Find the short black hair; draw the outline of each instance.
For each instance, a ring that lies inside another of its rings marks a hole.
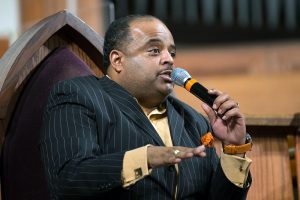
[[[124,45],[128,43],[131,39],[130,28],[129,29],[131,22],[132,22],[136,20],[143,19],[156,19],[156,18],[150,15],[130,15],[123,17],[119,18],[111,23],[108,29],[105,34],[103,50],[103,67],[105,74],[110,64],[110,62],[109,55],[111,51],[115,49],[120,50],[124,50]]]

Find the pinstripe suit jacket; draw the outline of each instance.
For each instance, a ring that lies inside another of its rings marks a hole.
[[[245,199],[249,187],[240,189],[227,180],[221,168],[214,149],[210,148],[206,150],[207,156],[203,158],[193,158],[185,160],[179,165],[179,176],[176,176],[175,166],[161,167],[153,170],[151,174],[127,189],[122,188],[121,174],[124,152],[149,144],[164,146],[158,134],[141,109],[134,98],[118,84],[105,77],[99,79],[93,76],[87,76],[61,82],[55,86],[51,92],[45,113],[41,139],[41,151],[50,188],[53,199],[172,199],[175,189],[176,182],[178,182],[178,199]],[[194,147],[200,145],[200,136],[210,131],[210,127],[206,119],[188,106],[173,97],[169,96],[166,101],[169,124],[172,138],[174,145]],[[249,175],[248,185],[251,180]]]

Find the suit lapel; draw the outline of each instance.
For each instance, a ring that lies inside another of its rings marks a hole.
[[[167,108],[169,124],[171,135],[173,143],[174,146],[178,146],[181,144],[180,142],[182,138],[184,130],[184,113],[180,111],[179,111],[180,113],[177,111],[172,103],[173,100],[170,98],[168,98],[167,103]]]
[[[149,134],[158,145],[162,146],[164,145],[160,137],[152,125],[149,120],[143,112],[141,108],[135,99],[125,90],[119,85],[115,82],[106,77],[104,77],[100,79],[100,81],[101,87],[105,90],[119,107],[122,113],[128,117],[130,119],[138,126],[145,131],[145,133]]]

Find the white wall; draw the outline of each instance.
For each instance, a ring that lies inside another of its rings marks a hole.
[[[19,30],[19,8],[18,4],[19,0],[0,0],[0,37],[8,37],[11,44],[17,38]]]

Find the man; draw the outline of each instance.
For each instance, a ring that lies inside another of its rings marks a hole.
[[[210,93],[218,96],[213,105],[213,109],[206,105],[202,106],[209,118],[209,122],[190,107],[170,95],[173,89],[173,85],[170,75],[174,66],[174,59],[176,50],[173,38],[167,27],[159,20],[151,16],[129,16],[117,20],[111,24],[105,36],[104,49],[104,67],[107,75],[99,79],[94,76],[82,77],[64,81],[56,85],[50,95],[45,115],[41,145],[42,154],[51,192],[52,199],[245,199],[251,182],[249,171],[250,160],[245,156],[245,152],[235,155],[222,154],[220,160],[217,156],[214,148],[206,148],[201,143],[200,138],[207,133],[213,131],[214,135],[222,141],[224,146],[232,145],[239,147],[245,144],[246,137],[245,120],[239,109],[238,104],[227,95],[212,89]]]

